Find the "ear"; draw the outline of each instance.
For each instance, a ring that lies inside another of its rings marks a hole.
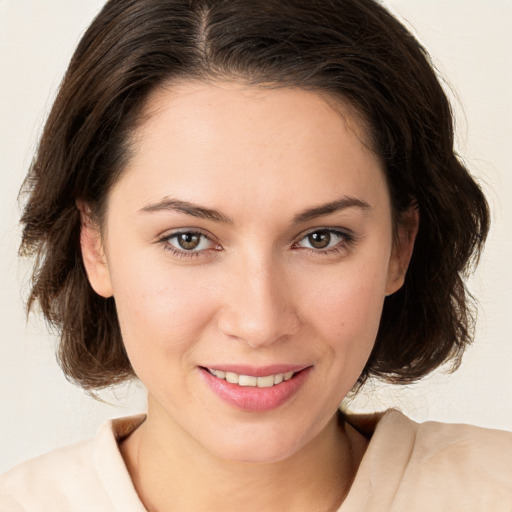
[[[388,269],[388,276],[386,288],[386,296],[393,294],[401,288],[404,282],[407,271],[413,251],[415,241],[419,226],[419,213],[417,204],[415,201],[408,209],[401,213],[397,222],[394,243]]]
[[[80,241],[82,256],[87,275],[90,283],[95,292],[99,295],[106,298],[111,297],[113,293],[108,265],[100,229],[98,225],[93,221],[90,209],[88,205],[82,201],[77,201],[77,206],[80,212],[81,225],[80,232]]]

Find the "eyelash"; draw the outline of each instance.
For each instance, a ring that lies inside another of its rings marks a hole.
[[[170,241],[182,235],[190,235],[199,236],[215,244],[215,242],[212,237],[203,232],[196,230],[182,230],[162,237],[157,241],[163,245],[164,250],[171,252],[172,255],[178,258],[192,258],[204,256],[204,252],[209,249],[197,250],[189,250],[179,249],[171,245]],[[219,246],[218,244],[212,249],[217,251]]]
[[[309,231],[302,235],[299,240],[292,245],[292,249],[305,251],[314,256],[318,256],[333,255],[345,251],[355,244],[356,240],[355,235],[347,231],[326,227],[320,227]],[[317,249],[297,246],[299,243],[315,233],[327,233],[331,236],[334,235],[342,240],[335,245],[324,249]]]
[[[331,228],[321,227],[309,231],[304,234],[295,242],[291,246],[292,250],[299,250],[304,251],[315,256],[332,255],[346,250],[356,242],[356,237],[349,232]],[[195,250],[188,250],[179,249],[171,245],[170,241],[181,235],[189,235],[200,236],[214,244],[216,242],[208,235],[200,231],[192,230],[183,230],[161,237],[156,241],[163,245],[164,250],[170,251],[173,256],[179,258],[194,258],[204,256],[206,251],[211,250],[219,251],[222,250],[218,244],[211,249]],[[341,238],[341,242],[337,243],[335,246],[324,249],[318,249],[303,247],[299,247],[298,244],[308,237],[316,233],[327,233]]]

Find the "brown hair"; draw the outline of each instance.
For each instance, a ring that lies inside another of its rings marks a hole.
[[[164,83],[178,79],[231,78],[253,84],[296,86],[330,94],[349,102],[366,120],[373,149],[383,159],[396,219],[413,204],[417,204],[421,220],[415,248],[404,286],[386,300],[375,346],[359,382],[373,374],[394,382],[409,382],[422,377],[449,359],[456,365],[471,338],[472,322],[470,299],[462,279],[480,252],[488,231],[489,209],[480,189],[454,153],[451,109],[425,50],[406,29],[375,0],[109,0],[79,42],[44,129],[37,154],[24,186],[28,198],[22,220],[24,228],[20,254],[36,256],[28,310],[38,301],[46,318],[60,332],[59,360],[67,376],[87,389],[101,388],[134,376],[123,346],[113,298],[101,298],[90,288],[83,265],[79,243],[80,217],[75,200],[84,200],[100,222],[108,193],[129,158],[129,139],[149,94]]]

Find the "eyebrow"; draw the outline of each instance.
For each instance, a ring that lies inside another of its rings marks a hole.
[[[346,196],[338,200],[306,210],[294,217],[294,223],[300,223],[311,220],[318,217],[331,214],[343,210],[350,208],[359,208],[363,210],[368,210],[372,207],[366,202],[357,198]]]
[[[170,198],[165,198],[157,203],[148,205],[144,207],[139,211],[144,212],[153,212],[169,210],[187,214],[195,217],[222,223],[230,224],[234,223],[231,219],[220,212],[216,210],[203,207],[194,204],[186,201],[183,201]]]
[[[169,198],[165,198],[157,203],[147,205],[139,210],[141,212],[155,212],[168,210],[186,214],[199,218],[227,224],[233,224],[232,219],[217,210],[207,208],[185,201]],[[327,215],[350,208],[359,208],[365,210],[371,209],[371,205],[361,199],[345,196],[341,199],[308,209],[294,216],[293,223],[297,224],[305,222],[321,216]]]

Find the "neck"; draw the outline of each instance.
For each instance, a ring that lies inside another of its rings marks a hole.
[[[297,512],[315,510],[330,512],[338,509],[347,493],[365,449],[363,438],[356,438],[351,430],[348,435],[343,422],[335,415],[315,439],[285,460],[268,463],[248,463],[225,460],[212,454],[177,428],[172,428],[157,421],[158,415],[152,415],[150,407],[147,420],[129,437],[121,444],[121,450],[136,489],[148,512],[195,510],[228,512],[243,510],[249,512],[262,512],[280,510]]]

